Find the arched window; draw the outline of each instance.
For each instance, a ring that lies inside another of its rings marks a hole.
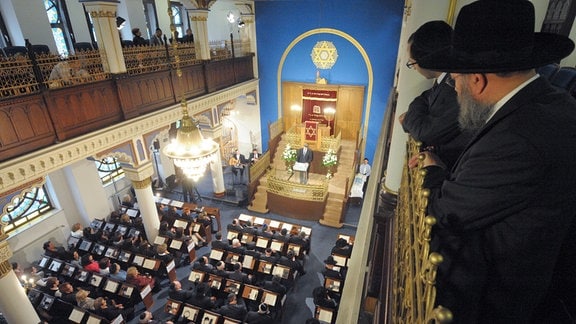
[[[7,233],[11,232],[33,221],[39,217],[54,209],[49,197],[47,194],[44,186],[35,188],[28,192],[21,198],[16,198],[7,209],[7,214],[3,214],[1,218],[3,222],[8,223],[3,228],[4,232]]]
[[[70,39],[73,35],[71,26],[69,22],[68,12],[67,11],[65,1],[59,0],[44,0],[45,9],[48,17],[53,35],[58,51],[61,56],[68,56],[71,48],[71,44],[74,43],[74,39]]]
[[[118,162],[115,157],[107,157],[99,161],[95,161],[96,165],[101,181],[104,186],[121,178],[124,177],[124,172],[121,166]]]
[[[178,35],[178,38],[181,38],[185,36],[184,27],[184,21],[183,12],[184,12],[182,4],[177,2],[170,2],[172,13],[174,20],[174,25]]]

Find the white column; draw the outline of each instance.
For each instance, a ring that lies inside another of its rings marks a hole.
[[[0,310],[4,315],[8,323],[40,323],[40,319],[28,298],[25,291],[20,284],[19,280],[12,269],[9,259],[13,255],[6,240],[7,236],[3,233],[0,224],[0,291],[2,294],[2,298],[0,298]]]
[[[212,176],[213,188],[214,196],[221,197],[225,195],[225,187],[223,175],[220,148],[218,150],[215,154],[216,156],[215,161],[209,164]]]
[[[406,9],[411,13],[406,16],[402,28],[399,47],[399,73],[397,85],[398,93],[398,97],[395,114],[396,118],[393,122],[393,129],[388,163],[387,166],[385,184],[386,190],[392,193],[397,193],[400,186],[408,136],[403,130],[401,125],[398,121],[397,117],[408,110],[408,106],[416,96],[426,89],[432,86],[432,80],[427,80],[413,69],[406,68],[405,64],[408,59],[406,43],[410,35],[423,24],[428,21],[435,20],[446,20],[450,0],[444,0],[442,1],[411,1],[411,8]]]
[[[152,182],[152,177],[154,173],[152,162],[148,162],[144,164],[133,168],[127,166],[123,166],[127,178],[131,180],[134,188],[137,199],[140,212],[148,241],[153,243],[158,233],[160,223],[158,215],[154,196],[151,184]]]
[[[207,22],[209,10],[207,9],[196,9],[192,10],[188,10],[190,18],[190,26],[194,35],[194,41],[196,57],[197,59],[206,60],[210,60],[210,51],[208,35],[208,31]]]
[[[84,0],[80,0],[84,5],[91,17],[94,23],[94,28],[96,32],[97,42],[105,71],[116,74],[126,72],[126,68],[123,55],[119,32],[116,25],[117,8],[119,1],[115,0],[102,0],[98,1]]]
[[[95,219],[102,219],[107,218],[114,206],[109,203],[104,205],[104,201],[109,202],[108,196],[99,176],[95,163],[91,160],[85,159],[77,162],[62,169],[65,178],[71,194],[85,226]]]
[[[245,37],[249,41],[250,47],[250,52],[255,54],[253,57],[253,68],[254,76],[258,79],[257,48],[256,33],[255,18],[255,14],[241,14],[242,19],[245,23],[245,27],[241,31],[241,38],[244,42]]]

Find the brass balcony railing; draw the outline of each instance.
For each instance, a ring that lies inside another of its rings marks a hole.
[[[393,323],[450,323],[453,317],[449,310],[440,306],[435,307],[436,291],[435,282],[438,267],[443,260],[441,255],[430,251],[431,230],[437,220],[432,216],[427,214],[427,209],[429,190],[422,188],[426,171],[419,166],[413,169],[408,169],[408,159],[419,152],[420,144],[411,139],[408,142],[406,162],[403,171],[402,181],[398,197],[398,202],[396,212],[396,227],[394,232],[392,252],[393,268],[392,278],[393,286],[393,292],[391,310]]]
[[[65,58],[48,53],[36,54],[28,43],[28,51],[8,58],[0,58],[0,124],[2,128],[0,135],[0,162],[4,161],[107,127],[175,105],[179,99],[178,93],[182,91],[188,100],[219,91],[254,79],[253,55],[226,57],[216,60],[197,60],[193,44],[185,43],[179,46],[179,57],[183,82],[178,81],[174,51],[164,46],[129,46],[122,49],[128,73],[112,74],[105,70],[106,58],[97,50],[84,50]]]

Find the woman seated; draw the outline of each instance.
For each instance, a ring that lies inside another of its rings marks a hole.
[[[84,269],[85,270],[90,272],[99,273],[100,269],[98,262],[96,262],[91,254],[86,254],[81,257],[81,263]]]
[[[144,289],[148,284],[152,288],[156,287],[155,286],[155,280],[152,276],[148,275],[141,275],[136,267],[129,267],[126,272],[126,282],[133,285],[137,286],[140,290]]]
[[[86,310],[90,311],[94,310],[94,299],[90,297],[89,298],[89,293],[87,290],[79,289],[77,293],[76,294],[76,301],[78,306]]]

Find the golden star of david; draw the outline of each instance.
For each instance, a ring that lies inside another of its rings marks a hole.
[[[337,50],[332,42],[326,41],[317,42],[313,49],[312,48],[311,57],[313,62],[318,69],[330,69],[336,62],[338,57]]]
[[[316,128],[315,128],[311,126],[310,126],[306,128],[306,136],[311,137],[316,135]]]

